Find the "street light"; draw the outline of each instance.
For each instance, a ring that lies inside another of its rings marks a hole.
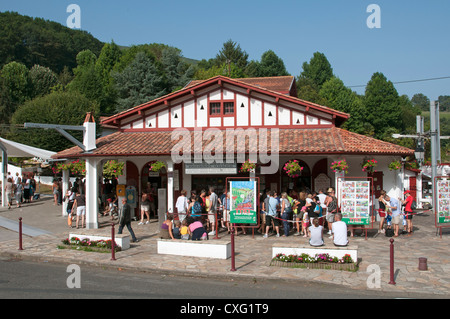
[[[419,142],[416,147],[415,152],[414,150],[415,156],[415,157],[420,165],[421,164],[424,162],[424,157],[425,153],[424,146],[423,148],[422,143]]]

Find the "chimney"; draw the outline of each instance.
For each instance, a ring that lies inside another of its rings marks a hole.
[[[95,149],[96,147],[96,125],[92,112],[87,112],[85,120],[83,125],[85,129],[83,137],[83,143],[86,149],[86,151],[90,151]]]

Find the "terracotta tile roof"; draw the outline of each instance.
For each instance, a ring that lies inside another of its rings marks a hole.
[[[373,155],[398,155],[405,156],[414,154],[414,150],[411,149],[347,131],[343,129],[335,127],[329,128],[293,129],[279,129],[279,154],[350,154]],[[143,132],[122,132],[120,131],[97,139],[97,148],[88,154],[83,154],[82,150],[76,146],[58,153],[52,158],[73,158],[91,156],[113,157],[128,156],[170,155],[172,148],[178,141],[171,138],[172,131],[165,131],[157,132],[153,131]],[[226,137],[224,132],[223,143],[223,150],[226,151]],[[194,132],[191,131],[191,150],[194,150],[193,141],[193,136]],[[248,145],[249,141],[246,141],[246,150],[249,149]],[[204,147],[211,142],[204,142]],[[268,143],[268,150],[270,150],[270,143]],[[270,129],[267,134],[270,136]],[[250,145],[253,147],[257,145]]]
[[[252,85],[258,87],[264,88],[269,90],[285,94],[289,94],[291,90],[292,86],[295,82],[293,76],[279,76],[275,77],[268,77],[246,78],[241,78],[233,79],[243,83]],[[187,84],[185,88],[188,88],[206,81],[207,80],[193,80]]]

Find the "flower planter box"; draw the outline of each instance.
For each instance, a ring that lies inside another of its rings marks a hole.
[[[326,269],[335,270],[354,271],[358,271],[358,265],[355,263],[329,263],[325,262],[311,263],[286,262],[277,260],[271,260],[270,266],[282,267],[287,268],[291,268],[314,269]]]

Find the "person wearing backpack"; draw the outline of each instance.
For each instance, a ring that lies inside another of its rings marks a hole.
[[[412,220],[413,214],[413,205],[414,199],[409,190],[404,191],[405,199],[406,200],[403,200],[399,199],[405,207],[405,217],[407,224],[407,229],[408,235],[411,235],[413,228]]]

